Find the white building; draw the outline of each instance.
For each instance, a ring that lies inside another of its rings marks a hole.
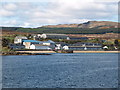
[[[115,46],[114,47],[117,51],[118,48]]]
[[[56,44],[56,45],[55,49],[58,50],[62,49],[61,48],[61,44]]]
[[[24,36],[16,36],[14,40],[14,43],[17,44],[21,44],[22,42],[22,40],[26,40],[28,38]]]
[[[87,47],[84,47],[84,50],[87,50]]]
[[[43,34],[42,33],[41,38],[47,39],[45,38],[54,39],[68,39],[68,36],[65,34],[57,34],[45,33],[47,34]]]
[[[42,34],[41,37],[41,38],[46,39],[47,37],[47,35],[46,34]]]
[[[104,46],[103,49],[108,49],[108,46]]]
[[[50,46],[39,44],[32,44],[31,46],[30,44],[30,49],[34,49],[45,50],[52,50],[52,48],[48,47]]]
[[[25,48],[28,49],[32,49],[36,48],[35,49],[39,47],[42,49],[43,48],[44,49],[49,47],[53,49],[55,48],[55,42],[54,42],[50,40],[46,41],[42,41],[32,40],[23,40],[22,43],[23,41],[23,45],[25,45]],[[35,46],[36,47],[34,47],[34,46]]]
[[[24,44],[26,49],[30,49],[30,45],[35,44],[41,44],[42,42],[41,41],[31,40],[22,40],[23,44],[23,46]]]
[[[63,46],[64,51],[65,50],[69,50],[69,47],[65,45],[66,46]]]

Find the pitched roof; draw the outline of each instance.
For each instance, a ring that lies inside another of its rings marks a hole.
[[[19,39],[27,39],[27,37],[25,36],[17,36],[14,38]]]
[[[24,42],[34,42],[43,43],[41,41],[31,40],[21,40]]]
[[[44,43],[56,43],[54,41],[50,40],[46,41],[42,42]]]

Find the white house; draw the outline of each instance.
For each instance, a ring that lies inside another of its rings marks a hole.
[[[115,46],[114,47],[117,51],[118,48]]]
[[[30,44],[30,49],[35,49],[35,45],[33,43],[31,46]]]
[[[108,46],[104,46],[103,49],[108,49]]]
[[[23,44],[23,46],[24,44],[26,49],[30,49],[30,45],[35,44],[41,44],[42,42],[41,41],[31,40],[22,40]]]
[[[61,44],[56,44],[56,45],[55,49],[58,50],[62,49],[61,48]]]
[[[47,37],[47,35],[46,34],[42,34],[41,37],[41,38],[46,39]]]
[[[38,37],[41,37],[41,34],[37,34]]]
[[[45,38],[54,39],[67,39],[69,37],[65,34],[58,34],[46,33],[47,34],[43,34],[42,33],[41,38],[47,39]]]
[[[86,44],[81,45],[84,46],[86,46]]]
[[[24,36],[16,36],[14,40],[14,43],[17,44],[21,44],[22,42],[22,40],[26,40],[28,38]]]
[[[69,47],[65,45],[66,46],[63,46],[64,51],[65,50],[69,50]]]
[[[87,50],[87,47],[84,47],[84,50]]]
[[[70,37],[67,37],[67,40],[70,40]]]
[[[30,49],[34,49],[47,50],[52,50],[52,48],[48,47],[50,46],[39,44],[32,44],[31,46],[30,44]]]

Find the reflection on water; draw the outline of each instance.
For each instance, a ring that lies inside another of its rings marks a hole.
[[[83,53],[77,54],[79,53],[75,54],[59,54],[47,55],[27,56],[3,56],[3,87],[6,88],[26,88],[24,87],[31,88],[37,88],[35,87],[42,88],[102,88],[100,87],[109,88],[113,88],[117,87],[118,83],[118,54],[108,53],[110,54],[96,53]]]

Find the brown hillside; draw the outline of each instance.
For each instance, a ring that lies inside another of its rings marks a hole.
[[[97,28],[101,29],[110,28],[117,28],[118,27],[118,23],[117,22],[103,21],[88,21],[88,22],[80,24],[65,24],[51,25],[44,26],[42,27],[53,28],[62,28],[66,27],[77,28]]]

